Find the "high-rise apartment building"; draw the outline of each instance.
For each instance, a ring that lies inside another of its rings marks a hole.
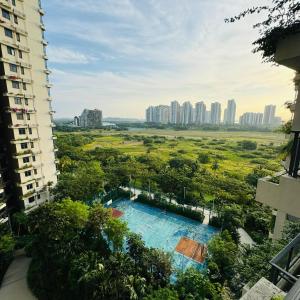
[[[157,119],[156,119],[158,123],[164,124],[168,124],[169,123],[170,113],[170,107],[166,105],[159,105],[156,109]]]
[[[247,112],[240,116],[239,123],[240,125],[245,126],[259,127],[262,125],[263,119],[263,113],[259,113]]]
[[[236,109],[236,105],[235,100],[231,99],[233,100],[228,100],[227,107],[224,111],[224,124],[233,125],[235,123]]]
[[[149,123],[154,123],[155,121],[155,114],[156,108],[153,106],[149,106],[146,110],[146,122]]]
[[[275,119],[275,115],[276,107],[275,105],[267,105],[266,107],[265,105],[263,120],[263,124],[267,126],[270,125],[274,124]]]
[[[97,109],[92,110],[86,109],[84,109],[79,119],[80,119],[80,126],[86,128],[98,128],[102,126],[102,111]]]
[[[0,41],[1,45],[0,58],[0,91],[1,95],[0,118],[0,133],[1,138],[0,153],[1,176],[0,181],[2,196],[6,202],[8,209],[21,208],[28,209],[50,199],[49,187],[55,185],[57,181],[57,175],[53,129],[54,125],[52,117],[54,112],[51,106],[50,86],[48,76],[50,72],[47,67],[46,42],[44,38],[44,26],[42,18],[44,13],[38,0],[0,0]]]
[[[211,104],[211,118],[210,116],[211,122],[209,123],[214,124],[220,124],[221,120],[221,104],[217,102],[215,102]]]
[[[206,110],[206,106],[204,102],[202,101],[197,103],[196,102],[195,109],[195,122],[197,125],[204,124],[205,122]]]
[[[191,124],[192,124],[193,116],[193,108],[192,104],[188,101],[187,101],[183,103],[182,108],[182,112],[181,120],[182,124],[186,125]]]
[[[170,107],[170,123],[173,124],[179,124],[180,122],[180,105],[178,101],[172,101]]]

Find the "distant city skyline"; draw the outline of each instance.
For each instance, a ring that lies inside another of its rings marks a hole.
[[[271,103],[277,105],[277,114],[287,120],[291,114],[284,107],[284,102],[294,99],[293,72],[285,68],[262,63],[260,55],[252,53],[252,42],[258,37],[258,33],[250,26],[260,17],[254,16],[238,24],[224,24],[224,18],[237,14],[248,7],[249,2],[242,0],[198,1],[155,0],[151,1],[116,0],[106,1],[76,0],[70,1],[52,0],[43,2],[46,13],[44,22],[47,28],[45,36],[49,44],[48,52],[49,67],[52,71],[50,82],[54,84],[52,94],[56,117],[69,117],[80,114],[85,107],[101,107],[106,116],[144,118],[144,107],[149,103],[167,105],[170,99],[188,99],[195,104],[200,99],[239,99],[238,115],[247,112],[263,111],[265,105]],[[261,4],[260,0],[252,0],[251,5]],[[227,101],[220,102],[224,108]]]
[[[216,101],[212,102],[210,106],[203,101],[192,103],[189,101],[180,102],[176,100],[171,101],[169,105],[156,105],[158,106],[151,105],[146,108],[145,113],[145,121],[149,123],[184,125],[199,125],[206,124],[219,125],[223,124],[228,125],[240,124],[241,125],[258,127],[263,126],[267,127],[272,126],[279,126],[283,122],[282,118],[276,115],[276,105],[271,104],[265,105],[263,112],[246,112],[239,115],[236,114],[238,105],[234,99],[227,100],[227,106],[223,108],[220,102]]]

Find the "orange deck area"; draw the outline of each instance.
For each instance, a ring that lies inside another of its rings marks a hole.
[[[115,218],[120,218],[124,213],[121,211],[114,208],[112,208],[112,217]]]
[[[207,249],[206,245],[197,242],[186,237],[182,237],[176,247],[176,251],[202,264],[205,260]]]

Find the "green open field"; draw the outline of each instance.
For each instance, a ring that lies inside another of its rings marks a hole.
[[[279,133],[265,132],[229,132],[195,131],[191,130],[187,131],[161,130],[151,129],[137,129],[123,132],[109,131],[92,131],[89,133],[81,133],[93,136],[93,141],[89,144],[83,146],[83,150],[91,150],[97,147],[104,148],[114,148],[120,150],[122,153],[134,156],[139,156],[147,153],[162,160],[167,160],[177,155],[192,159],[196,159],[201,152],[209,155],[212,161],[218,161],[220,167],[218,172],[229,171],[241,175],[245,175],[258,165],[263,165],[268,169],[276,171],[280,168],[278,154],[278,147],[287,141],[284,135]],[[249,140],[257,142],[257,150],[244,150],[238,148],[238,141]],[[153,142],[149,145],[145,145],[143,139],[149,137]],[[158,137],[165,137],[161,139]]]

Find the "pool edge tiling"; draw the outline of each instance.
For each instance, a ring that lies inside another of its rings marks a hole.
[[[119,219],[126,221],[130,230],[136,233],[141,234],[146,246],[151,247],[158,248],[170,253],[173,255],[173,267],[180,270],[184,270],[187,268],[192,266],[198,269],[202,269],[205,268],[205,263],[200,263],[176,251],[176,247],[183,237],[187,238],[194,241],[199,244],[206,245],[215,233],[219,231],[215,228],[176,214],[168,212],[164,210],[141,203],[128,200],[120,200],[113,203],[112,207],[124,213]]]

